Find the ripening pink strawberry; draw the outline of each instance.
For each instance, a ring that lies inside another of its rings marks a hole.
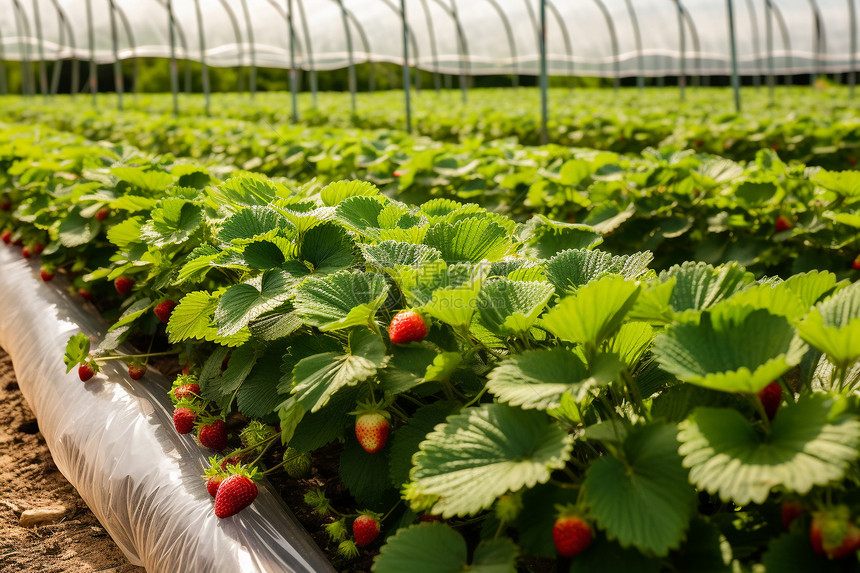
[[[377,452],[383,448],[387,441],[389,432],[390,425],[385,412],[380,412],[376,411],[362,414],[357,419],[355,425],[355,434],[360,444],[365,451],[372,454]]]

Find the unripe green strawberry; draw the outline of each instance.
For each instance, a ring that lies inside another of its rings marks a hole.
[[[782,389],[780,385],[777,381],[773,381],[760,391],[758,395],[766,414],[770,420],[773,420],[781,402],[782,396]]]
[[[414,311],[404,311],[397,314],[392,320],[389,329],[389,336],[393,344],[402,344],[410,342],[415,342],[423,340],[427,334],[427,327],[422,317]]]
[[[220,451],[227,447],[228,438],[226,425],[223,420],[217,419],[209,423],[200,426],[197,436],[199,441],[202,446],[215,450]]]
[[[372,454],[377,452],[383,448],[387,441],[390,427],[389,421],[382,412],[371,412],[359,416],[356,421],[355,428],[355,434],[360,444],[365,451]]]
[[[364,547],[373,542],[378,536],[380,532],[380,524],[377,518],[371,515],[365,514],[361,514],[353,521],[353,535],[357,546]]]
[[[134,285],[134,280],[128,277],[121,276],[114,280],[114,284],[116,291],[122,296],[127,296],[131,291]]]
[[[555,546],[560,556],[568,558],[577,555],[582,552],[590,545],[592,538],[592,534],[590,526],[580,517],[573,515],[565,515],[557,519],[553,527],[553,538]]]
[[[251,504],[257,496],[258,492],[257,486],[251,479],[244,475],[237,474],[229,476],[222,481],[218,487],[215,499],[215,513],[218,518],[225,518],[234,515]]]
[[[174,425],[179,434],[186,434],[192,432],[196,418],[196,414],[191,409],[183,407],[175,409],[173,417]]]
[[[283,458],[284,462],[284,468],[289,476],[296,479],[304,477],[311,471],[312,461],[310,454],[306,452],[301,452],[293,448],[288,448],[284,454]]]
[[[176,304],[173,300],[167,300],[158,304],[154,309],[154,314],[158,317],[161,322],[166,324],[169,320],[174,308],[175,308]]]

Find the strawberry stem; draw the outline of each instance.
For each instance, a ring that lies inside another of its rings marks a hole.
[[[770,432],[771,422],[758,395],[754,394],[747,394],[761,418],[767,431]]]
[[[168,351],[152,353],[136,354],[130,354],[124,355],[124,354],[101,356],[92,358],[93,361],[98,362],[102,362],[115,359],[142,358],[146,358],[154,356],[165,356],[178,354],[178,351]]]

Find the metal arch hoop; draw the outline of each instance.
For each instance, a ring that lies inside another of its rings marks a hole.
[[[5,54],[3,46],[2,37],[2,33],[0,33],[0,95],[8,95],[7,72],[5,64]]]
[[[210,89],[208,68],[206,62],[206,52],[205,35],[203,32],[203,18],[199,0],[194,0],[195,6],[195,13],[198,26],[198,36],[199,42],[202,83],[204,93],[205,107],[205,115],[210,116]]]
[[[614,22],[610,13],[603,0],[593,0],[600,10],[606,22],[610,35],[611,42],[613,50],[613,57],[614,79],[613,84],[616,94],[618,90],[620,81],[620,51],[617,33]]]
[[[439,66],[437,47],[432,17],[427,0],[420,0],[425,14],[425,20],[427,25],[432,57],[434,83],[434,87],[438,94],[441,89],[441,84],[438,70]]]
[[[356,90],[357,86],[352,39],[352,35],[350,29],[348,15],[348,11],[344,4],[343,0],[332,0],[340,7],[346,42],[348,55],[348,71],[351,108],[351,113],[354,117],[356,113]]]
[[[814,49],[815,51],[815,70],[810,79],[812,85],[815,81],[815,77],[821,74],[824,66],[823,61],[826,51],[826,36],[824,19],[819,7],[817,0],[808,0],[813,16],[813,35],[815,43]]]
[[[513,87],[517,87],[519,82],[518,74],[516,69],[517,65],[517,51],[516,44],[509,18],[496,0],[486,0],[498,15],[504,27],[508,41],[512,64],[514,71],[512,75],[512,81]]]
[[[218,0],[227,14],[234,32],[238,54],[239,64],[237,67],[238,89],[239,93],[243,91],[243,83],[241,70],[244,59],[243,39],[241,34],[241,30],[235,14],[226,0]]]
[[[458,49],[460,60],[460,84],[462,101],[465,105],[467,99],[466,84],[465,79],[468,56],[468,47],[466,43],[463,29],[452,0],[452,6],[450,7],[444,4],[443,0],[434,0],[443,10],[446,13],[451,17],[457,31]]]
[[[574,76],[573,48],[569,33],[567,28],[564,24],[564,19],[560,11],[552,0],[546,0],[546,4],[558,24],[560,29],[568,58],[568,74],[571,78]]]
[[[347,9],[347,14],[349,19],[355,27],[360,37],[365,53],[370,54],[371,51],[368,37],[363,26],[357,18],[352,10]],[[375,75],[372,58],[368,58],[367,62],[370,64],[369,92],[375,88]]]
[[[681,101],[685,101],[686,75],[686,42],[684,20],[684,9],[680,0],[673,0],[677,10],[677,14],[679,37],[679,79],[678,79]]]
[[[71,25],[67,14],[60,4],[58,0],[51,0],[57,12],[60,21],[61,43],[64,41],[63,29],[67,32],[69,37],[69,43],[72,49],[73,56],[72,60],[72,73],[70,94],[73,99],[78,89],[79,79],[79,64],[77,59],[74,55],[77,48],[73,29]],[[56,66],[53,80],[52,93],[57,93],[58,89],[61,66]],[[0,59],[2,59],[2,54],[0,54]]]
[[[252,101],[255,97],[256,93],[257,76],[256,71],[256,53],[253,32],[253,25],[251,21],[250,13],[247,4],[247,0],[240,0],[246,24],[248,37],[250,62],[249,77],[249,88],[250,94]]]
[[[695,54],[695,70],[700,74],[702,70],[701,61],[701,46],[699,33],[692,16],[691,12],[682,5],[682,14],[689,30]],[[694,76],[694,85],[698,85],[697,76]]]
[[[35,91],[34,80],[32,77],[32,70],[30,67],[29,48],[26,43],[22,42],[21,47],[22,92],[23,95],[34,95]],[[16,15],[16,27],[18,31],[18,36],[22,38],[26,38],[30,36],[30,30],[29,21],[20,4],[19,0],[12,0]]]
[[[637,77],[637,86],[639,90],[644,90],[644,57],[641,30],[639,23],[637,14],[634,8],[631,0],[624,0],[631,20],[639,65],[639,74]]]
[[[284,18],[287,25],[287,31],[289,38],[288,51],[290,58],[290,67],[288,75],[289,87],[291,93],[292,119],[294,123],[298,123],[297,88],[296,84],[295,57],[295,32],[292,17],[292,0],[287,0],[287,8],[285,12],[275,0],[268,0],[270,5]]]
[[[750,25],[753,44],[753,49],[756,55],[755,64],[755,74],[753,74],[753,79],[754,87],[759,88],[761,84],[760,77],[760,71],[758,63],[759,62],[760,46],[759,30],[756,11],[753,0],[746,0],[747,10],[750,16]]]
[[[298,6],[298,12],[302,22],[302,29],[305,36],[306,50],[308,61],[308,66],[310,74],[310,84],[312,96],[313,107],[316,108],[317,104],[317,75],[314,63],[313,56],[312,42],[307,19],[303,3],[304,0],[295,0]]]
[[[768,5],[771,7],[772,12],[775,16],[779,26],[788,63],[786,67],[790,70],[786,74],[786,84],[790,86],[792,83],[792,75],[790,71],[792,67],[793,55],[793,51],[790,33],[788,27],[781,10],[778,5],[771,0],[767,0]]]
[[[114,84],[117,95],[117,103],[119,111],[123,110],[123,87],[122,65],[118,55],[118,36],[116,24],[116,8],[114,0],[108,0],[110,28],[112,51],[114,60],[113,64],[114,74]]]
[[[47,71],[44,50],[44,43],[42,34],[41,17],[38,0],[32,0],[33,16],[37,42],[37,50],[39,58],[39,83],[40,89],[43,99],[47,99],[48,94]]]
[[[116,4],[116,10],[119,15],[126,33],[132,52],[132,58],[134,58],[132,93],[137,94],[138,92],[139,65],[137,57],[137,49],[131,25],[123,8]]]

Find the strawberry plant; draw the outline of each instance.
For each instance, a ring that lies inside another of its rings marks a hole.
[[[178,377],[170,393],[177,432],[200,428],[202,445],[224,451],[207,472],[224,476],[215,494],[216,516],[231,515],[255,500],[253,475],[276,472],[321,450],[335,456],[344,497],[311,490],[304,499],[326,524],[334,553],[343,561],[381,545],[374,571],[404,571],[418,563],[453,570],[488,567],[510,570],[569,556],[571,570],[648,570],[696,568],[824,568],[853,542],[860,436],[860,348],[860,289],[844,265],[839,275],[824,268],[763,278],[738,263],[682,262],[658,265],[648,249],[614,253],[603,248],[622,239],[607,226],[576,224],[538,215],[522,222],[478,205],[438,197],[413,205],[388,196],[368,181],[298,186],[243,172],[223,181],[201,166],[136,158],[131,151],[104,154],[80,143],[80,165],[40,166],[41,171],[8,175],[15,216],[16,232],[32,242],[49,239],[42,256],[67,276],[82,258],[82,283],[105,297],[97,299],[112,325],[94,350],[86,337],[72,337],[64,358],[68,369],[179,352],[190,373]],[[757,230],[771,238],[777,188],[789,188],[797,199],[820,198],[832,207],[790,229],[837,252],[849,243],[850,207],[857,196],[853,174],[818,171],[807,177],[778,165],[776,179],[733,190],[739,202],[761,206]],[[655,156],[655,173],[686,173],[691,198],[694,181],[713,190],[731,164],[703,166],[687,156]],[[133,355],[118,350],[125,341],[142,341],[167,349]],[[729,215],[721,224],[736,225],[728,197],[706,199]],[[662,220],[660,197],[642,196],[639,204]],[[798,502],[805,511],[783,528],[782,508]],[[96,220],[94,208],[106,203],[126,216]],[[772,157],[767,151],[752,169],[761,180]],[[78,202],[53,191],[60,184],[75,187]],[[687,226],[663,224],[658,243]],[[124,294],[111,284],[122,276],[135,282]],[[169,314],[155,312],[161,301],[176,301]],[[200,487],[215,487],[214,475],[207,475]],[[408,329],[395,328],[406,311]]]

